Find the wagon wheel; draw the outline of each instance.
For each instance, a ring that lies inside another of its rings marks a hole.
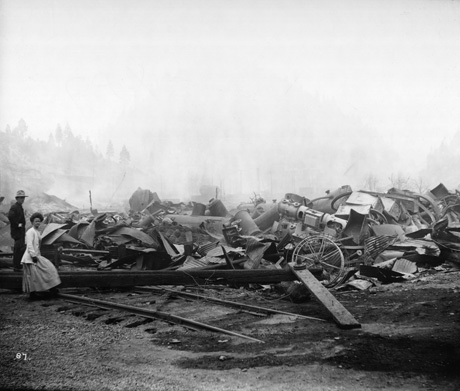
[[[384,214],[375,209],[371,208],[369,212],[369,216],[372,223],[373,222],[376,224],[387,224],[388,222],[387,218],[384,215]]]
[[[350,192],[346,192],[338,195],[334,198],[332,200],[330,205],[332,210],[337,211],[340,204],[337,204],[338,201],[346,197],[350,196],[353,192],[351,190]]]
[[[415,195],[416,204],[419,209],[419,214],[418,212],[419,217],[429,225],[433,225],[441,216],[441,211],[438,205],[432,200],[422,195]],[[422,213],[423,214],[430,219],[428,220],[422,217]],[[425,206],[425,204],[428,205],[429,206]]]
[[[444,207],[442,211],[442,218],[447,215],[452,213],[458,215],[456,216],[460,215],[460,200],[459,203],[454,204],[450,204]]]
[[[445,210],[446,209],[451,206],[456,205],[460,203],[460,195],[456,194],[451,194],[444,197],[440,200],[441,207],[443,208],[443,215]]]
[[[292,255],[292,260],[295,264],[295,268],[319,269],[321,273],[318,278],[324,286],[329,288],[334,286],[340,281],[344,274],[344,269],[345,265],[343,253],[337,244],[332,240],[323,236],[317,235],[308,237],[300,242],[295,248]]]

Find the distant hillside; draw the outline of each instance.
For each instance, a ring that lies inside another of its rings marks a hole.
[[[67,207],[89,208],[89,191],[93,191],[93,198],[94,206],[102,205],[115,199],[120,203],[122,199],[127,198],[140,185],[135,178],[137,171],[131,166],[128,160],[121,163],[103,156],[88,140],[84,141],[78,136],[74,136],[69,127],[61,131],[59,125],[56,132],[51,132],[48,142],[33,139],[28,136],[28,129],[24,120],[20,120],[17,126],[12,131],[8,125],[5,131],[0,131],[0,195],[5,197],[4,204],[8,204],[13,199],[18,189],[23,189],[31,196],[37,197],[37,200],[53,203],[53,198],[44,198],[47,194],[51,194],[61,199],[69,200]]]

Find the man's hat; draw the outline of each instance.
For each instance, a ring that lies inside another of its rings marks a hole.
[[[24,191],[22,190],[18,190],[16,195],[15,198],[27,197],[29,196],[26,196]]]

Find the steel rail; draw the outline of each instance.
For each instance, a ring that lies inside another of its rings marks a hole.
[[[251,305],[219,299],[201,295],[185,292],[181,292],[170,289],[163,288],[145,287],[135,287],[135,290],[145,292],[159,292],[157,293],[166,292],[171,293],[180,296],[197,299],[201,299],[226,305],[241,308],[253,310],[267,313],[288,315],[306,319],[319,321],[326,322],[324,319],[297,314],[284,311],[277,310]]]
[[[111,302],[68,294],[58,293],[57,297],[70,301],[88,305],[95,306],[106,309],[112,309],[121,310],[148,318],[153,318],[160,319],[179,324],[182,324],[197,327],[208,330],[222,333],[250,340],[257,342],[264,343],[264,341],[231,331],[206,324],[189,319],[170,314],[163,312],[145,309],[137,307]]]

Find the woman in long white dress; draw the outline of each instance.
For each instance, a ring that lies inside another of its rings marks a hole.
[[[23,265],[23,291],[30,294],[30,298],[36,298],[36,292],[48,291],[46,290],[56,291],[55,287],[59,285],[61,281],[57,271],[53,264],[46,258],[41,255],[40,251],[41,239],[41,235],[38,229],[44,218],[41,213],[33,213],[30,219],[32,226],[26,233],[25,242],[26,240],[26,250],[22,258],[21,262]]]

